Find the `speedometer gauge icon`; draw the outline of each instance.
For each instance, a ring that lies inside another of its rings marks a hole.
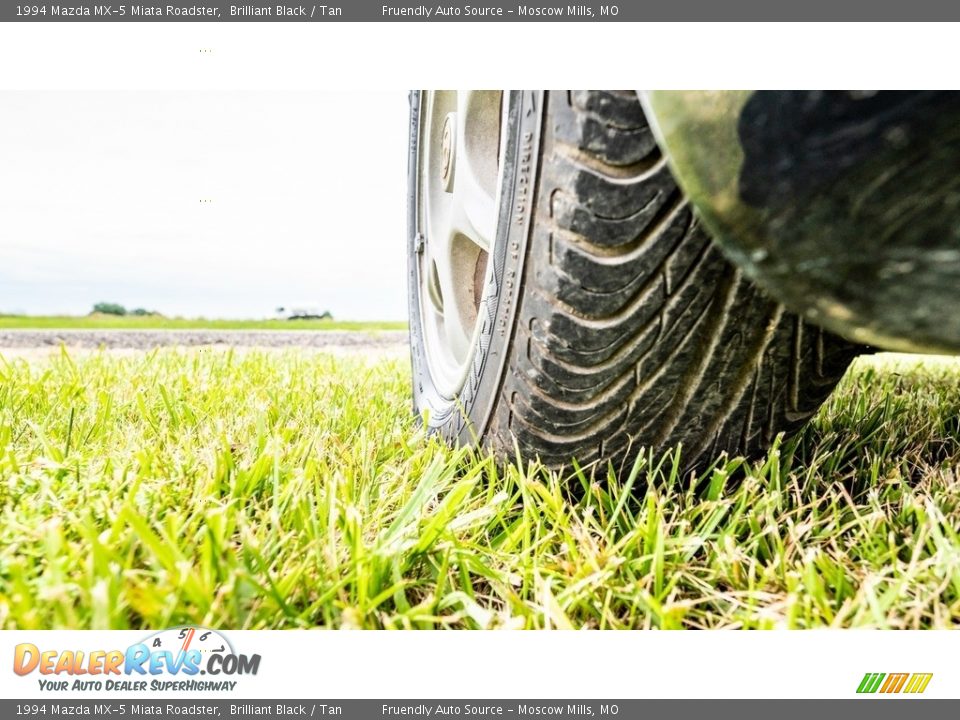
[[[150,648],[151,652],[160,651],[169,651],[175,656],[191,650],[197,650],[205,656],[218,653],[234,654],[232,644],[219,632],[207,628],[195,626],[182,626],[161,631],[146,638],[143,642]]]

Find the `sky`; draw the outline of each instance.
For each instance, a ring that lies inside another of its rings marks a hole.
[[[102,301],[155,310],[172,317],[271,318],[278,306],[314,307],[331,311],[336,319],[403,320],[406,316],[405,196],[408,107],[406,93],[336,92],[0,92],[0,313],[83,314]]]

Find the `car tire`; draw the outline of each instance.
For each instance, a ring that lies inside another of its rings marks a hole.
[[[452,442],[479,445],[500,457],[536,459],[551,467],[613,463],[619,469],[647,448],[657,452],[680,445],[684,467],[702,465],[723,453],[752,456],[766,452],[778,433],[798,430],[826,399],[860,348],[790,314],[753,285],[714,245],[674,180],[633,91],[505,92],[501,101],[495,234],[480,253],[472,294],[476,312],[468,353],[461,353],[462,383],[440,383],[430,354],[443,353],[443,297],[430,283],[437,266],[429,257],[440,246],[430,214],[448,199],[437,189],[440,155],[448,161],[457,148],[436,149],[441,118],[446,117],[444,132],[452,133],[461,101],[419,92],[411,93],[409,188],[409,304],[414,410],[429,429]],[[447,279],[448,293],[461,292],[470,277]],[[452,111],[436,110],[443,101]],[[472,160],[456,157],[466,167]]]

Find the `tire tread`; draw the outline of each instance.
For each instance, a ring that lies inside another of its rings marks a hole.
[[[523,454],[552,465],[629,462],[643,447],[662,449],[682,442],[685,464],[692,465],[719,452],[754,455],[765,451],[778,432],[793,432],[804,424],[826,398],[860,348],[803,322],[766,297],[720,254],[684,199],[654,141],[636,95],[628,92],[581,91],[549,93],[536,219],[528,249],[516,329],[503,386],[484,439],[497,452],[513,456],[515,443]]]

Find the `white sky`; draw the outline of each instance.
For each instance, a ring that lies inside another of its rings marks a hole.
[[[405,319],[405,204],[407,104],[406,93],[272,92],[1,92],[0,97],[0,312],[83,314],[98,300],[154,309],[171,316],[268,317],[277,306],[308,305],[330,310],[337,319]]]

